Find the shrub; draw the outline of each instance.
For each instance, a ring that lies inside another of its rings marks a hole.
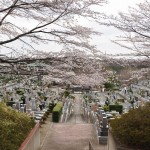
[[[31,130],[34,126],[35,124],[33,120],[31,120],[31,118],[24,113],[18,112],[17,111],[12,109],[8,107],[3,103],[0,103],[0,138],[0,149],[5,150],[10,150],[12,149],[17,150],[20,146],[21,144],[25,139]]]
[[[24,93],[25,92],[21,89],[17,89],[16,92],[18,95],[23,95]]]
[[[57,102],[56,106],[58,106],[62,108],[63,105],[62,102],[58,101],[60,102]]]
[[[84,100],[85,99],[89,97],[86,95],[83,96]]]
[[[76,98],[72,95],[68,96],[72,99],[74,99]]]
[[[124,103],[124,99],[117,99],[118,102]]]
[[[123,110],[123,106],[121,105],[117,105],[119,104],[115,105],[109,105],[109,111],[115,110],[116,111],[120,113],[121,114]]]
[[[120,117],[122,118],[117,118],[113,120],[111,120],[110,125],[112,128],[112,132],[115,137],[117,137],[121,143],[126,145],[130,147],[142,150],[149,150],[150,148],[150,118],[149,120],[150,114],[150,102],[148,105],[147,103],[144,107],[136,109],[131,110],[126,114],[124,114]]]
[[[107,112],[109,111],[109,106],[105,105],[104,104],[103,109],[106,113]]]
[[[8,101],[7,100],[6,105],[12,107],[14,103],[15,105],[15,102],[13,101]]]
[[[70,94],[70,92],[66,90],[66,92],[65,90],[63,95],[66,99]]]
[[[62,108],[63,104],[62,106],[62,102],[58,102],[54,108],[52,112],[52,121],[55,122],[59,122],[60,116],[61,116]]]

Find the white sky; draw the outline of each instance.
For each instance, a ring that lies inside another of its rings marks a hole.
[[[110,27],[98,26],[98,29],[101,33],[103,33],[102,35],[98,37],[94,37],[92,41],[95,45],[97,45],[98,50],[99,50],[108,54],[109,53],[113,54],[120,53],[129,53],[129,50],[126,49],[119,46],[115,44],[110,41],[111,40],[115,39],[116,36],[121,34],[122,33],[112,27]],[[134,7],[136,4],[137,3],[144,2],[144,0],[108,0],[108,4],[104,4],[104,6],[102,6],[100,11],[108,14],[112,14],[117,15],[117,14],[120,10],[122,12],[126,12],[128,11],[128,7],[130,6]],[[41,49],[48,51],[53,50],[51,51],[57,50],[62,48],[56,44],[48,43],[50,44],[44,45],[40,45]],[[1,54],[3,52],[1,51],[0,51]],[[38,47],[40,46],[38,45],[37,45]],[[96,27],[97,29],[97,26],[95,26]]]
[[[98,30],[102,33],[104,33],[101,36],[95,37],[92,39],[92,43],[96,45],[98,49],[99,50],[108,54],[108,53],[112,54],[121,53],[128,53],[132,52],[127,49],[123,48],[118,45],[111,42],[111,40],[115,39],[116,36],[121,34],[121,32],[116,29],[112,27],[98,26]],[[117,15],[119,11],[123,12],[127,12],[129,6],[134,7],[135,7],[137,3],[144,2],[144,0],[107,0],[108,2],[108,4],[105,4],[102,6],[100,11],[105,13],[113,15],[111,14]],[[56,50],[61,48],[54,44],[51,44],[50,42],[49,47],[54,47],[55,51]],[[43,48],[43,49],[47,49],[47,45],[46,44]],[[97,27],[95,24],[95,28]],[[82,21],[84,22],[86,20]],[[86,23],[82,23],[85,24],[87,24]]]
[[[111,40],[115,39],[116,36],[121,34],[122,33],[118,30],[112,27],[103,27],[103,26],[98,29],[104,34],[102,36],[98,38],[94,38],[93,41],[97,45],[98,49],[104,52],[113,54],[118,53],[129,53],[130,51],[126,49],[119,46],[120,45],[115,44],[110,41]],[[108,0],[108,4],[103,6],[102,7],[103,12],[108,13],[106,14],[117,15],[119,11],[123,12],[127,12],[129,6],[134,7],[136,7],[136,4],[142,2],[144,2],[144,0]]]

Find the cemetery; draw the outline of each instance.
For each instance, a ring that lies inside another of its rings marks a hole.
[[[69,91],[63,89],[59,89],[59,94],[58,91],[58,87],[54,87],[50,88],[46,86],[41,86],[41,83],[39,86],[38,78],[33,77],[25,80],[21,83],[16,82],[18,83],[9,84],[1,86],[1,97],[0,102],[2,103],[2,107],[4,106],[10,110],[12,111],[12,116],[13,114],[14,113],[23,114],[29,119],[31,119],[32,129],[34,124],[44,124],[46,119],[47,119],[50,114],[52,115],[51,122],[66,122],[72,112],[72,108],[74,101],[73,101],[75,97],[68,92]],[[20,145],[14,145],[14,147],[18,147]],[[23,135],[22,139],[23,138],[22,140],[26,138]],[[3,144],[4,145],[0,147],[4,147],[7,145]],[[29,133],[30,130],[26,132]],[[29,128],[31,129],[30,125]],[[27,134],[24,135],[27,136]],[[17,143],[20,144],[22,143]],[[16,149],[18,148],[13,148]]]
[[[150,2],[146,0],[126,0],[122,1],[116,0],[64,0],[1,0],[0,3],[0,134],[0,150],[150,150],[150,65],[149,38]]]
[[[50,121],[56,123],[69,123],[69,119],[74,115],[75,96],[76,94],[81,95],[81,99],[82,115],[84,119],[87,124],[93,124],[94,129],[96,134],[96,139],[99,144],[108,145],[109,132],[113,131],[111,126],[115,126],[112,120],[117,120],[114,118],[123,118],[120,116],[125,116],[129,112],[145,106],[148,101],[149,103],[150,81],[148,80],[142,80],[137,83],[132,83],[130,86],[122,87],[118,90],[114,90],[114,88],[112,85],[113,90],[109,89],[108,91],[108,86],[98,90],[93,88],[93,89],[77,87],[69,88],[67,87],[66,89],[56,86],[51,86],[44,85],[40,80],[40,85],[38,78],[34,77],[25,79],[24,82],[18,82],[1,86],[1,102],[4,102],[9,109],[11,108],[13,113],[13,111],[24,114],[26,114],[31,120],[34,125],[38,123],[43,125],[50,114],[52,116]]]
[[[92,91],[87,94],[85,93],[83,102],[84,114],[91,123],[93,123],[97,134],[97,136],[99,143],[104,143],[106,144],[108,140],[108,132],[111,128],[111,120],[113,120],[116,118],[121,118],[121,116],[125,116],[129,111],[133,111],[142,107],[145,107],[149,101],[148,90],[149,92],[149,80],[143,80],[136,84],[133,84],[128,87],[126,87],[122,88],[119,92],[118,90],[114,91],[104,91],[106,92]],[[117,127],[116,125],[116,129],[117,131]],[[125,147],[124,150],[126,149]],[[148,149],[150,148],[145,148]]]
[[[42,125],[50,114],[52,114],[51,122],[56,122],[67,123],[68,119],[73,113],[74,102],[75,97],[73,95],[76,91],[83,96],[82,101],[82,114],[84,118],[87,123],[92,123],[97,136],[97,140],[99,144],[103,144],[108,145],[108,140],[111,124],[111,120],[114,120],[115,118],[119,118],[123,115],[128,113],[129,111],[134,110],[145,105],[149,101],[150,81],[148,80],[139,81],[137,84],[133,84],[127,87],[124,87],[119,90],[111,91],[106,89],[94,91],[95,90],[83,90],[79,88],[75,91],[71,88],[65,91],[64,89],[60,89],[58,94],[58,87],[49,88],[46,86],[39,86],[38,82],[34,82],[39,79],[34,78],[34,80],[31,78],[21,83],[15,83],[1,87],[1,101],[4,101],[6,104],[8,106],[17,112],[24,113],[28,116],[34,120],[34,123],[39,123]]]

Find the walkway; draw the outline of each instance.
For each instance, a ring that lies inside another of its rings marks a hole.
[[[94,133],[93,125],[85,122],[83,117],[82,116],[82,112],[81,108],[82,108],[81,102],[81,98],[79,94],[74,96],[76,97],[74,107],[74,112],[71,117],[67,122],[68,123],[51,123],[51,124],[48,130],[46,137],[43,141],[42,148],[41,150],[89,150],[89,140],[94,141],[92,140],[96,140],[95,131]],[[107,150],[107,145],[100,145],[95,142],[94,144],[95,150]]]
[[[82,114],[82,101],[81,94],[74,94],[75,98],[76,97],[73,109],[73,112],[69,119],[68,119],[66,123],[69,124],[69,123],[78,124],[85,124],[86,122],[83,117]]]

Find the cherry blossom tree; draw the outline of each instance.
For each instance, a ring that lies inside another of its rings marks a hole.
[[[130,6],[128,13],[121,12],[117,15],[119,16],[105,16],[106,22],[102,24],[104,24],[108,26],[112,26],[122,31],[122,35],[117,37],[117,39],[112,41],[117,44],[118,44],[123,47],[124,47],[133,51],[135,55],[149,57],[150,55],[149,47],[150,45],[150,33],[149,29],[150,23],[150,2],[147,0],[146,0],[142,3],[137,4],[135,8],[131,8]]]
[[[91,35],[95,34],[99,34],[99,32],[95,31],[87,26],[87,24],[81,24],[80,21],[84,19],[84,22],[87,18],[88,20],[96,22],[99,18],[101,14],[98,9],[94,9],[96,5],[96,7],[100,6],[105,3],[105,0],[61,0],[1,0],[0,5],[0,44],[1,52],[5,47],[5,50],[9,49],[9,56],[16,57],[23,56],[25,57],[30,56],[35,56],[35,51],[37,55],[38,44],[39,45],[44,43],[47,44],[51,42],[54,42],[59,45],[63,45],[65,49],[69,49],[73,47],[80,47],[85,50],[94,50],[96,47],[90,44],[90,39]],[[3,61],[3,57],[0,57],[1,58]]]
[[[88,74],[83,74],[77,75],[72,78],[71,79],[71,83],[75,85],[79,85],[87,87],[90,86],[91,87],[95,87],[96,85],[96,87],[101,85],[103,83],[104,79],[104,77],[102,73],[101,74],[97,72],[92,74],[88,75],[90,74],[86,75]]]
[[[61,83],[79,85],[86,86],[90,86],[92,87],[96,85],[100,85],[103,81],[104,77],[103,78],[102,65],[103,60],[99,58],[101,57],[96,57],[95,55],[91,53],[91,54],[86,52],[75,49],[76,50],[68,51],[63,51],[56,53],[51,53],[48,57],[19,59],[15,60],[16,59],[9,60],[9,62],[12,61],[10,65],[10,63],[6,65],[6,67],[3,66],[0,71],[0,73],[22,75],[33,76],[37,76],[43,80],[44,85],[47,85],[53,82],[53,81]]]
[[[104,79],[102,69],[102,60],[99,59],[94,57],[94,55],[88,54],[85,52],[79,50],[75,50],[73,51],[68,51],[64,52],[62,51],[59,56],[60,61],[54,62],[51,65],[49,69],[49,75],[45,76],[43,79],[45,83],[49,81],[49,83],[53,81],[64,82],[67,84],[71,84],[85,86],[91,86],[100,85]]]

